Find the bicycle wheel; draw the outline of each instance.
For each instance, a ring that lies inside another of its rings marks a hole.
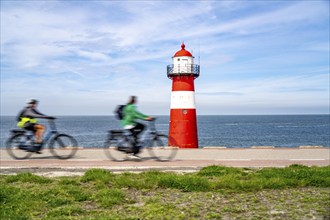
[[[6,149],[8,153],[12,158],[20,160],[29,158],[32,154],[34,152],[27,152],[26,149],[31,146],[32,146],[33,142],[33,140],[27,138],[29,137],[24,134],[20,133],[21,134],[16,134],[9,138],[6,142]]]
[[[109,139],[109,140],[105,142],[104,149],[106,155],[110,160],[120,162],[128,160],[128,153],[125,151],[130,147],[128,143],[126,141],[124,137],[120,137],[122,138],[114,139]]]
[[[150,155],[159,161],[169,161],[173,159],[177,153],[178,147],[174,146],[169,146],[168,143],[168,136],[166,135],[159,134],[152,140],[151,140],[150,144],[146,146],[147,149]]]
[[[74,156],[78,149],[78,145],[76,140],[71,136],[66,134],[58,134],[53,138],[52,138],[49,144],[49,147],[52,154],[56,157],[60,159],[68,159]]]

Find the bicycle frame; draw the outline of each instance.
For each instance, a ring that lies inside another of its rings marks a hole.
[[[153,140],[158,134],[155,124],[155,120],[151,120],[153,121],[149,121],[149,126],[147,126],[147,130],[144,133],[142,137],[138,140],[140,143],[141,144],[140,149],[141,149],[147,146],[147,144]],[[134,138],[133,135],[130,130],[125,129],[120,131],[122,132],[118,134],[120,135],[118,136],[122,136],[126,138],[121,140],[120,141],[118,145],[119,145],[123,142],[129,142]],[[109,139],[114,138],[114,137],[110,135],[109,138]]]
[[[50,130],[48,131],[47,132],[44,136],[43,141],[43,145],[49,141],[53,135],[57,134],[58,132],[56,128],[56,126],[54,122],[55,121],[49,120],[48,121],[48,122]],[[34,133],[33,131],[29,131],[23,130],[25,131],[27,136],[31,136],[34,137]]]
[[[153,121],[149,121],[149,125],[143,136],[143,137],[140,141],[142,144],[142,148],[146,147],[148,143],[152,141],[157,135],[158,133],[156,129],[155,120],[151,120]]]
[[[149,122],[146,130],[142,136],[138,139],[138,143],[132,142],[131,141],[134,137],[130,130],[110,130],[106,141],[104,146],[106,156],[110,159],[114,161],[125,161],[129,159],[128,154],[133,154],[133,157],[140,152],[145,147],[148,151],[149,155],[159,161],[168,161],[174,158],[178,149],[167,145],[168,141],[168,136],[163,134],[159,133],[156,128],[155,119]]]
[[[58,134],[58,132],[55,124],[53,120],[48,120],[49,127],[50,129],[46,134],[44,139],[44,143],[47,143],[51,138],[54,134]]]
[[[71,136],[67,134],[63,133],[59,133],[56,128],[55,122],[52,120],[48,120],[49,126],[47,133],[45,134],[44,141],[41,145],[34,143],[34,131],[28,131],[20,129],[12,131],[13,135],[6,141],[6,149],[11,157],[18,159],[26,159],[30,157],[33,152],[40,153],[40,151],[46,144],[52,154],[56,157],[60,159],[68,159],[72,157],[77,151],[78,144],[76,140]]]
[[[155,122],[155,120],[151,120],[153,121],[149,121],[149,125],[143,135],[138,141],[142,144],[141,148],[144,148],[148,142],[152,141],[158,133],[156,129]],[[133,137],[133,135],[130,130],[124,129],[118,131],[118,134],[110,134],[108,138],[109,140],[113,138],[114,139],[116,139],[116,137],[121,137],[119,136],[125,137],[125,139],[121,139],[119,144],[119,146],[121,142],[130,142]]]

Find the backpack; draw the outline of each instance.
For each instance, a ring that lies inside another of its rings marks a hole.
[[[114,113],[115,113],[116,118],[120,120],[122,120],[124,117],[124,109],[125,105],[118,105]]]
[[[21,116],[22,118],[25,113],[26,109],[25,107],[24,109],[20,111],[16,118],[17,123],[18,122],[21,120]]]

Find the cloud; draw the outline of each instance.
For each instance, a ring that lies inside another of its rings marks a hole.
[[[303,75],[279,77],[272,77],[255,80],[250,80],[230,82],[227,81],[210,84],[209,82],[206,86],[199,84],[199,90],[196,94],[196,101],[202,106],[209,106],[209,108],[221,109],[225,108],[226,110],[218,111],[218,113],[227,114],[231,111],[227,109],[228,105],[237,111],[247,108],[251,110],[254,109],[256,113],[262,113],[261,109],[274,107],[274,109],[278,108],[290,109],[294,106],[300,106],[302,112],[306,113],[305,110],[313,106],[322,106],[323,111],[328,109],[330,97],[329,84],[329,74],[303,74]],[[231,91],[227,94],[222,92],[217,92],[221,89],[223,91]],[[205,111],[211,111],[206,109]]]
[[[309,101],[318,106],[330,105],[325,100],[329,83],[325,80],[329,70],[329,14],[327,1],[277,2],[265,3],[261,1],[250,3],[230,1],[177,1],[173,2],[161,1],[80,1],[27,1],[18,3],[14,1],[2,1],[1,9],[1,113],[10,114],[29,96],[50,100],[60,100],[55,103],[62,106],[56,113],[63,114],[76,111],[82,114],[107,114],[109,108],[116,105],[130,95],[137,94],[146,105],[156,111],[167,114],[170,96],[171,82],[166,76],[166,66],[172,62],[171,57],[180,47],[181,42],[185,41],[187,47],[201,64],[201,75],[196,81],[196,96],[203,105],[221,108],[223,102],[234,109],[237,105],[244,112],[240,103],[252,105],[251,103],[276,103],[279,107],[288,103],[307,106]],[[94,110],[82,101],[88,99],[95,106]],[[302,94],[306,99],[298,99]],[[206,107],[202,111],[209,112]],[[79,109],[89,109],[84,112]],[[65,107],[70,103],[70,108]]]
[[[217,95],[221,96],[225,95],[232,96],[243,95],[243,93],[235,92],[197,92],[198,95],[204,95],[219,96]]]

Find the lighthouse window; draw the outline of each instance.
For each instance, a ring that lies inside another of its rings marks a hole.
[[[176,60],[180,61],[180,58],[179,58]]]

